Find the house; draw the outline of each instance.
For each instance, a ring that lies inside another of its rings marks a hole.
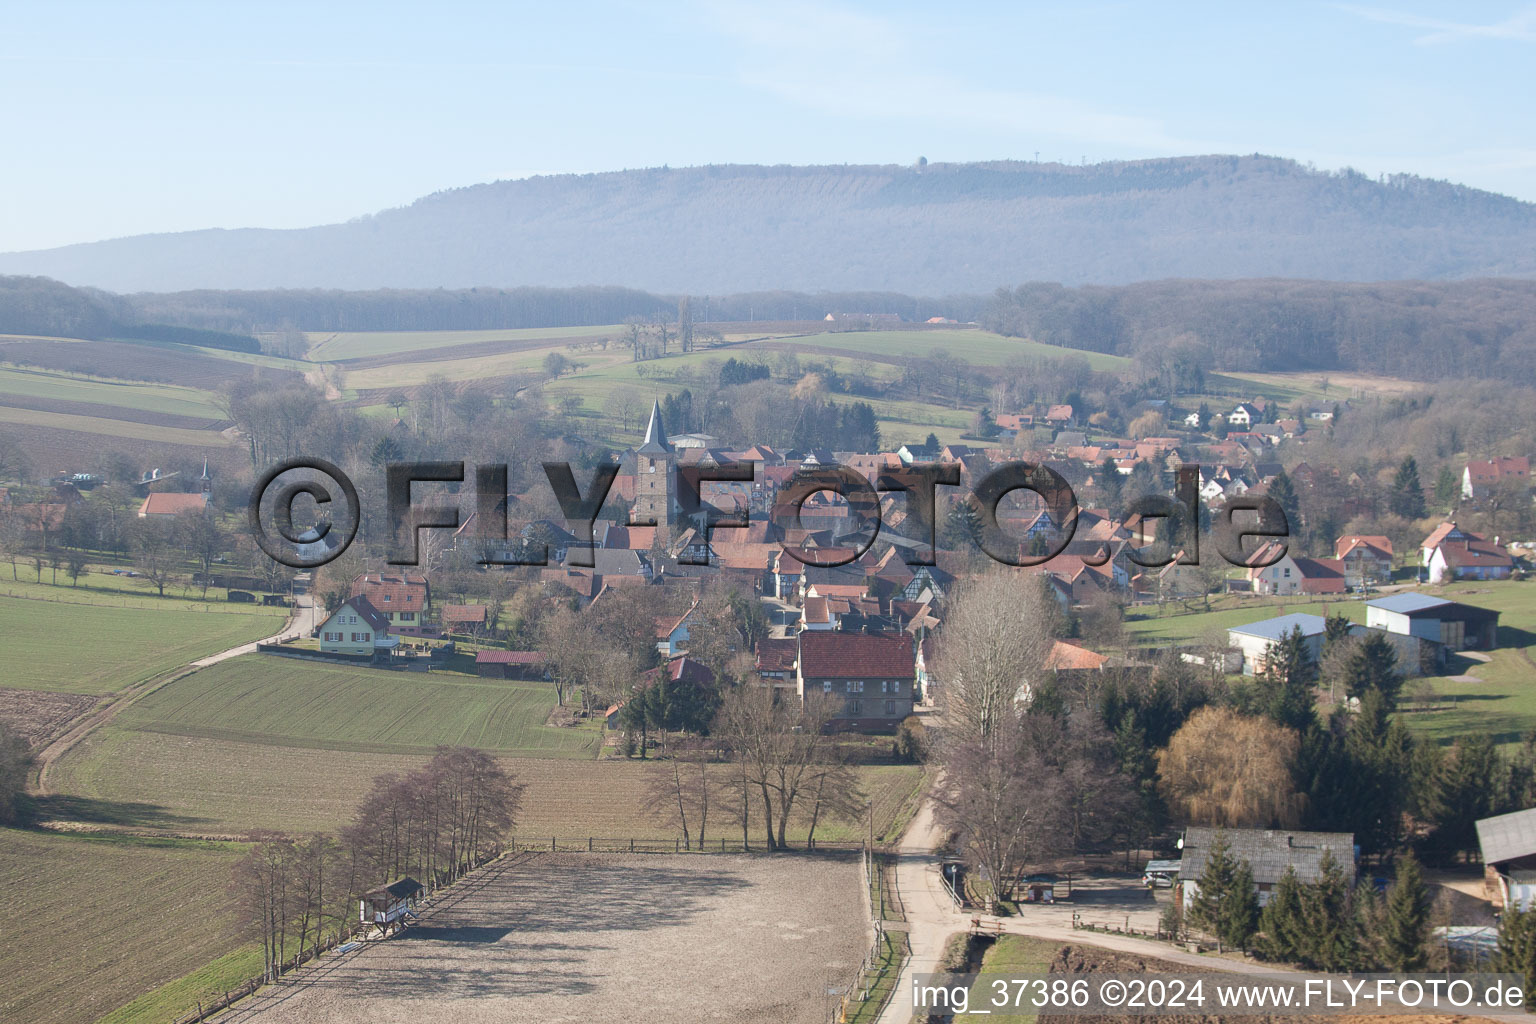
[[[1390,582],[1394,553],[1392,543],[1388,537],[1377,535],[1346,535],[1337,539],[1335,545],[1335,559],[1342,564],[1346,589],[1354,590]]]
[[[1247,576],[1253,593],[1264,595],[1327,594],[1341,594],[1345,592],[1344,564],[1336,559],[1315,559],[1285,554],[1270,565],[1248,569]],[[1284,542],[1270,541],[1258,548],[1249,559],[1254,562],[1266,562],[1285,549]]]
[[[635,684],[634,691],[638,692],[654,686],[664,678],[671,683],[687,683],[699,686],[713,686],[716,678],[714,672],[703,664],[683,654],[672,658],[665,664],[643,672]],[[611,730],[624,728],[619,714],[628,702],[626,698],[610,705],[604,713],[605,727]]]
[[[906,634],[878,634],[805,631],[799,634],[799,654],[796,669],[796,690],[803,703],[820,699],[836,701],[831,728],[872,732],[893,732],[899,723],[912,713],[916,694],[916,660],[913,636]]]
[[[1460,529],[1455,523],[1441,523],[1421,545],[1421,564],[1428,582],[1435,583],[1458,580],[1477,580],[1508,579],[1513,570],[1513,560],[1504,546],[1486,540],[1480,535]]]
[[[399,643],[399,638],[390,634],[391,624],[386,616],[379,612],[366,597],[354,596],[345,601],[325,619],[318,630],[319,648],[322,653],[346,655],[386,662]]]
[[[1249,428],[1263,421],[1263,411],[1255,405],[1250,403],[1238,403],[1236,407],[1227,414],[1227,423],[1229,428],[1234,427]]]
[[[430,605],[430,587],[426,577],[407,573],[365,573],[355,578],[350,589],[351,597],[367,597],[372,605],[386,616],[392,628],[403,628],[413,631],[418,630]]]
[[[139,518],[170,519],[187,512],[204,512],[209,506],[210,493],[151,492],[142,502],[137,514]]]
[[[1413,635],[1442,645],[1451,652],[1469,649],[1486,650],[1496,647],[1499,612],[1419,593],[1405,592],[1367,602],[1367,626],[1400,635]]]
[[[1536,900],[1536,807],[1479,820],[1475,823],[1485,874],[1484,887],[1486,896],[1495,906],[1505,909],[1530,910]]]
[[[688,642],[689,637],[688,626],[698,606],[696,599],[681,616],[669,616],[656,619],[656,650],[665,657],[670,658],[682,653]]]
[[[409,915],[414,916],[415,897],[423,890],[423,886],[413,878],[407,876],[387,885],[363,892],[360,902],[360,922],[386,929]]]
[[[1465,499],[1482,500],[1506,481],[1515,481],[1526,489],[1530,487],[1530,460],[1524,456],[1517,457],[1501,456],[1489,460],[1469,461],[1464,468],[1461,492]]]
[[[1229,646],[1242,652],[1243,658],[1242,672],[1247,676],[1259,673],[1269,648],[1295,629],[1300,628],[1305,641],[1314,660],[1319,660],[1327,624],[1322,616],[1300,613],[1292,613],[1229,629]]]
[[[476,652],[475,662],[477,673],[483,677],[506,679],[548,679],[547,657],[538,651],[481,650]]]
[[[1224,838],[1234,859],[1249,864],[1260,905],[1264,906],[1287,870],[1291,870],[1302,884],[1316,883],[1322,876],[1323,862],[1330,856],[1343,872],[1349,887],[1353,886],[1355,875],[1355,847],[1353,834],[1254,829],[1191,827],[1184,832],[1178,875],[1179,892],[1183,907],[1188,911],[1199,891],[1199,881],[1218,836]]]
[[[443,607],[440,617],[443,628],[449,632],[471,633],[480,633],[486,628],[488,606],[483,604],[450,604]]]
[[[1202,427],[1202,419],[1199,410],[1186,414],[1183,419],[1183,424],[1187,427],[1194,429],[1198,429]]]

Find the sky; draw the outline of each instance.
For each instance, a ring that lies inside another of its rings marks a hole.
[[[213,227],[299,227],[347,220],[448,188],[540,174],[728,163],[896,163],[1017,159],[1076,163],[1208,153],[1262,153],[1371,174],[1410,172],[1536,201],[1536,3],[1026,3],[973,4],[744,2],[600,3],[88,3],[0,3],[0,134],[0,252],[32,249],[141,233]]]

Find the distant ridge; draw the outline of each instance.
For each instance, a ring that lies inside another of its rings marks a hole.
[[[1353,172],[1318,172],[1284,159],[1254,155],[1192,157],[1074,166],[1017,162],[899,166],[715,166],[538,177],[452,189],[349,223],[290,230],[222,229],[141,236],[0,256],[0,274],[30,274],[122,292],[222,288],[331,288],[615,285],[661,292],[703,294],[770,289],[881,289],[925,294],[974,293],[1031,280],[1111,284],[1170,278],[1300,278],[1371,281],[1536,275],[1536,204],[1405,174],[1378,181]]]

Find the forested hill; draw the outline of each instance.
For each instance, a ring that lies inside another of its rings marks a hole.
[[[1301,278],[1369,281],[1536,275],[1536,204],[1406,175],[1377,181],[1355,173],[1321,173],[1279,158],[1208,156],[1082,166],[1010,162],[913,166],[721,166],[540,177],[455,189],[349,223],[293,230],[212,230],[134,237],[36,252],[0,254],[0,273],[37,275],[124,292],[216,288],[401,288],[605,285],[700,295],[768,289],[882,289],[920,294],[974,293],[1026,281],[1109,284],[1168,278]]]

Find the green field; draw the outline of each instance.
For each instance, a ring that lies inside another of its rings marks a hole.
[[[230,442],[218,432],[154,425],[103,417],[59,413],[0,406],[0,422],[97,434],[112,438],[213,448],[227,446]]]
[[[1232,597],[1213,599],[1212,612],[1173,613],[1177,606],[1163,606],[1163,615],[1159,616],[1155,608],[1127,614],[1125,627],[1134,641],[1143,645],[1155,643],[1198,643],[1217,630],[1224,636],[1227,629],[1286,614],[1343,615],[1357,622],[1365,622],[1365,603],[1355,599],[1319,602],[1309,598],[1297,599]]]
[[[525,342],[547,338],[561,347],[571,338],[616,335],[623,331],[622,325],[562,327],[496,330],[341,332],[311,332],[306,336],[310,342],[309,361],[318,362],[422,352],[461,345],[501,341]]]
[[[1499,645],[1486,664],[1458,657],[1451,672],[1475,676],[1479,682],[1454,681],[1445,677],[1427,680],[1441,698],[1435,703],[1443,710],[1407,712],[1402,719],[1411,729],[1446,744],[1461,736],[1486,732],[1502,745],[1514,744],[1536,730],[1536,638],[1536,582],[1503,582],[1499,583],[1462,583],[1431,591],[1451,599],[1500,611]],[[1404,689],[1411,694],[1418,681],[1410,681]]]
[[[199,834],[242,835],[256,829],[303,832],[336,830],[348,822],[375,775],[410,771],[425,762],[426,754],[384,754],[146,732],[113,723],[88,737],[62,758],[50,777],[54,789],[115,812],[117,822]],[[503,758],[502,766],[527,787],[515,832],[520,836],[672,838],[675,833],[642,808],[648,774],[666,769],[653,761],[570,758],[559,759]],[[877,838],[895,838],[923,777],[918,766],[871,766],[856,769],[873,803]],[[855,839],[864,834],[866,822],[823,823],[817,835],[824,840]],[[711,812],[710,836],[740,836],[722,807]],[[791,834],[804,836],[804,825],[792,825]]]
[[[279,610],[254,611],[243,605],[241,611],[168,600],[159,607],[113,607],[0,596],[0,647],[5,653],[4,669],[0,669],[0,687],[101,695],[113,692],[207,655],[277,633],[285,617]]]
[[[38,398],[82,403],[220,420],[226,415],[215,403],[212,395],[197,389],[172,385],[119,381],[75,376],[57,371],[0,367],[0,395],[9,394]]]
[[[563,345],[549,350],[523,351],[446,360],[409,361],[362,369],[342,371],[346,388],[353,391],[408,387],[423,384],[435,376],[451,382],[472,381],[529,372],[538,368],[550,350],[564,353]],[[611,348],[607,353],[582,353],[575,361],[586,362],[596,359],[611,361],[626,357]]]
[[[0,885],[13,909],[0,932],[0,961],[5,967],[0,989],[0,1020],[31,1024],[87,1024],[151,989],[183,976],[241,944],[227,911],[225,891],[232,863],[244,852],[240,845],[80,837],[0,828]]]
[[[807,338],[788,338],[773,343],[775,348],[792,345],[810,352],[845,350],[894,357],[914,356],[925,357],[936,350],[975,365],[1001,366],[1015,358],[1029,359],[1079,357],[1084,359],[1096,370],[1116,372],[1131,368],[1132,361],[1124,357],[1052,346],[1020,338],[1009,338],[984,330],[953,330],[828,332]],[[752,352],[753,345],[749,344],[735,350]]]
[[[557,728],[543,724],[555,706],[555,692],[549,684],[516,682],[439,672],[426,675],[347,666],[335,666],[264,655],[251,655],[222,662],[177,680],[134,704],[117,720],[120,727],[167,734],[356,752],[429,754],[439,744],[470,746],[508,755],[545,758],[596,757],[600,734],[593,728]]]

